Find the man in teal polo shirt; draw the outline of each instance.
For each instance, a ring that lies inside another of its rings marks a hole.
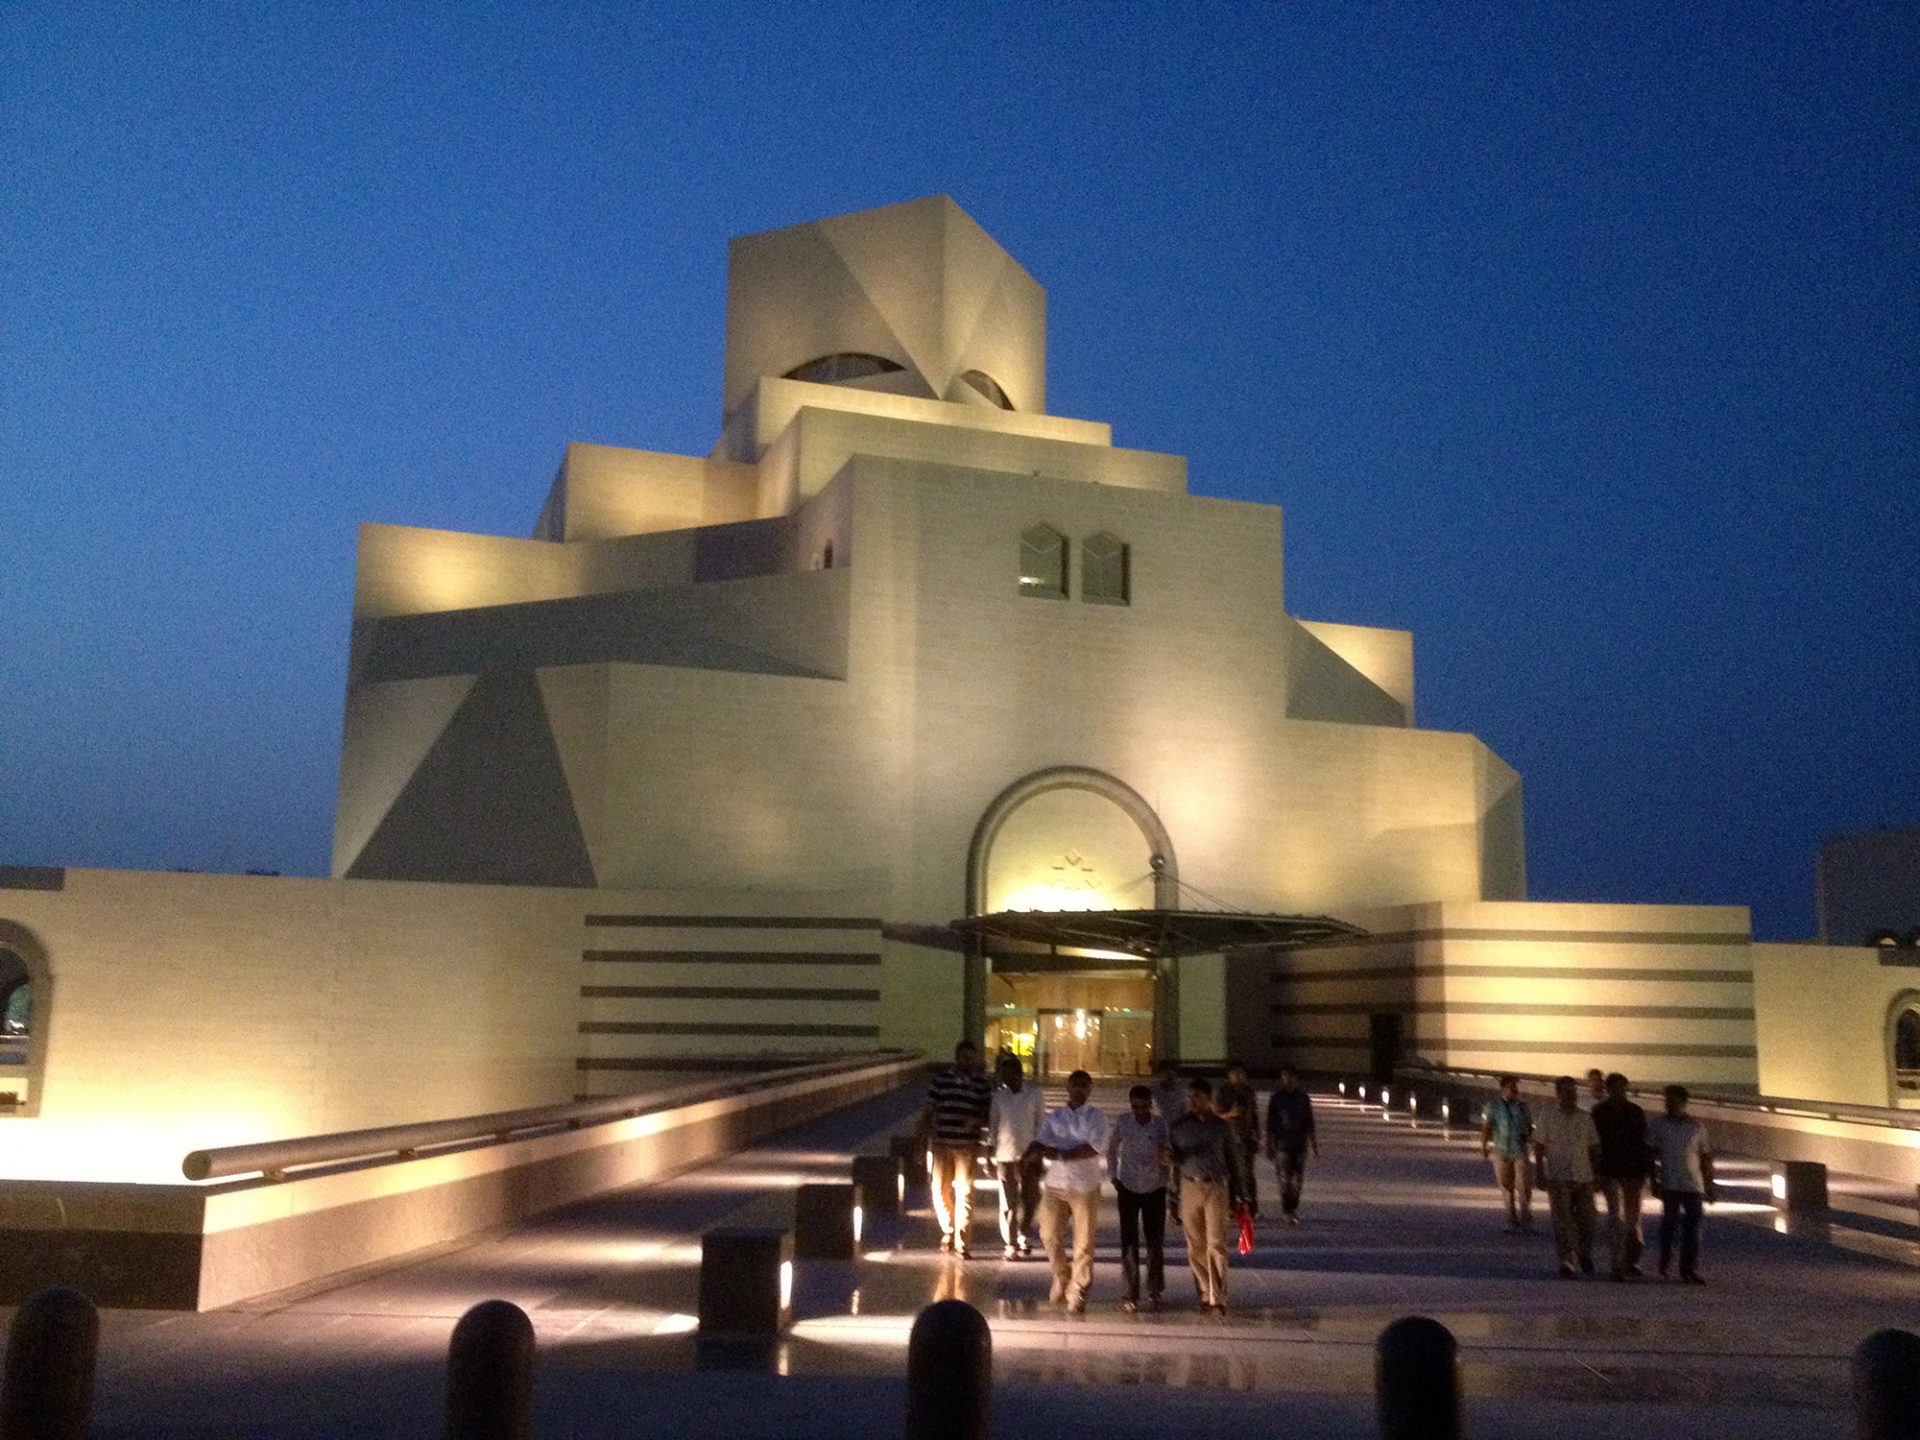
[[[1503,1193],[1507,1233],[1533,1230],[1531,1215],[1532,1180],[1529,1157],[1533,1128],[1531,1113],[1520,1096],[1518,1076],[1508,1075],[1500,1077],[1498,1097],[1488,1102],[1482,1117],[1482,1158],[1491,1158],[1496,1181]]]

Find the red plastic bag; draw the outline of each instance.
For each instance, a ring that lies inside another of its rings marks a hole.
[[[1244,1256],[1251,1253],[1254,1247],[1254,1227],[1253,1218],[1249,1209],[1241,1206],[1236,1212],[1238,1223],[1238,1253]]]

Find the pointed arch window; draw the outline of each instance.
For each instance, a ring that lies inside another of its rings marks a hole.
[[[1130,547],[1112,533],[1103,531],[1085,539],[1083,546],[1082,599],[1090,603],[1124,605],[1130,604]]]
[[[1043,522],[1030,527],[1022,532],[1020,539],[1020,594],[1039,598],[1064,599],[1068,598],[1068,564],[1066,535]]]

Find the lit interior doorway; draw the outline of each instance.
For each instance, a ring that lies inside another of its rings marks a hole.
[[[1024,963],[1021,957],[996,960],[988,984],[985,1049],[989,1062],[1003,1052],[1018,1055],[1031,1073],[1044,1080],[1061,1081],[1076,1068],[1101,1077],[1137,1077],[1152,1074],[1154,979],[1145,967],[1026,971],[1012,968]],[[1104,962],[1084,959],[1080,963],[1094,967]]]

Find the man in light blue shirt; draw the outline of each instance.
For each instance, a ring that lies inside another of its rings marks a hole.
[[[1159,1308],[1164,1287],[1164,1242],[1168,1177],[1171,1157],[1166,1119],[1154,1113],[1153,1092],[1145,1085],[1134,1085],[1129,1093],[1129,1113],[1115,1120],[1107,1147],[1108,1168],[1118,1197],[1121,1238],[1121,1259],[1125,1293],[1122,1307],[1130,1314],[1138,1309],[1141,1297],[1140,1250],[1143,1230],[1147,1254],[1146,1305],[1151,1311]]]
[[[1532,1179],[1529,1158],[1533,1127],[1531,1112],[1521,1097],[1518,1076],[1508,1075],[1500,1077],[1498,1096],[1487,1104],[1482,1119],[1482,1158],[1491,1158],[1497,1183],[1503,1193],[1507,1233],[1533,1229],[1531,1214]]]

